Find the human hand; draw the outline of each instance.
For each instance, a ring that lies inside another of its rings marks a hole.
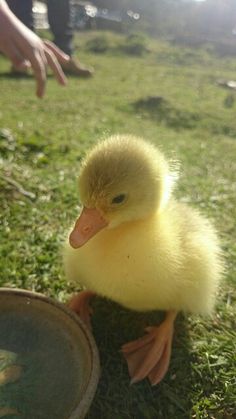
[[[0,49],[11,61],[15,68],[26,68],[31,66],[36,80],[36,93],[38,97],[43,97],[45,91],[47,75],[46,72],[48,66],[51,68],[56,78],[61,85],[66,85],[66,78],[60,65],[60,64],[66,64],[71,58],[63,52],[50,41],[43,41],[34,33],[21,22],[16,17],[10,10],[4,0],[0,0]]]

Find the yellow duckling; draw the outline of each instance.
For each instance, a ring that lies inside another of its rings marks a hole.
[[[122,347],[122,351],[127,361],[132,384],[148,377],[153,386],[162,380],[168,368],[171,352],[174,321],[178,311],[182,310],[196,313],[210,313],[213,307],[218,284],[222,273],[222,265],[219,246],[215,231],[208,221],[197,212],[186,205],[175,201],[171,196],[174,177],[163,154],[152,145],[140,139],[128,136],[113,136],[95,146],[83,161],[79,178],[79,190],[83,209],[71,233],[64,252],[65,269],[68,279],[84,286],[87,290],[78,294],[71,300],[70,306],[89,324],[89,300],[94,293],[107,297],[128,308],[139,311],[158,310],[166,310],[167,314],[163,323],[157,327],[149,327],[145,336]]]

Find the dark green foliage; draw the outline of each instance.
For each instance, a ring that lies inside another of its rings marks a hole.
[[[86,45],[87,50],[94,53],[103,53],[107,52],[110,47],[109,41],[107,37],[103,35],[100,35],[89,40]]]
[[[124,43],[120,45],[120,49],[124,52],[128,54],[137,56],[141,56],[145,53],[148,52],[147,43],[147,38],[142,34],[136,33],[138,34],[132,34],[128,35],[124,41]]]

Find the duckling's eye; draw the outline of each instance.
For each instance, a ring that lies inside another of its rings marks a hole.
[[[118,204],[122,203],[125,199],[126,195],[125,194],[121,194],[119,195],[118,195],[112,199],[112,204]]]

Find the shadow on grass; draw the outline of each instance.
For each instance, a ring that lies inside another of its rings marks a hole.
[[[172,105],[164,98],[160,96],[150,96],[145,98],[142,98],[133,103],[133,109],[140,114],[145,117],[145,116],[155,121],[165,123],[165,125],[177,130],[182,128],[187,129],[194,129],[202,118],[196,113],[184,110],[178,109]]]
[[[32,72],[23,73],[11,72],[10,70],[5,72],[0,72],[0,79],[5,79],[18,80],[22,79],[23,80],[32,80],[36,78]],[[56,77],[50,72],[48,72],[47,75],[47,79],[52,79]],[[71,76],[70,74],[69,76]],[[78,76],[77,77],[78,79]]]
[[[200,127],[208,131],[213,135],[223,135],[232,138],[236,138],[236,130],[234,124],[226,124],[223,116],[216,121],[214,115],[206,114],[200,114],[183,109],[180,109],[174,106],[167,100],[161,96],[147,96],[149,97],[141,98],[128,106],[122,108],[122,111],[130,113],[135,113],[141,117],[149,119],[159,124],[162,124],[176,131],[184,129],[196,129]],[[222,105],[225,107],[233,107],[232,99],[231,98]]]
[[[31,80],[35,78],[34,74],[32,72],[24,73],[20,73],[8,71],[6,72],[1,72],[0,75],[0,79],[5,79],[18,80],[22,79],[23,80]],[[92,77],[75,74],[69,71],[63,70],[67,78],[73,78],[83,80],[81,79],[87,80],[92,79]],[[48,72],[47,75],[47,79],[55,79],[55,75],[50,72]]]
[[[94,313],[93,320],[93,328],[100,355],[102,373],[95,399],[88,414],[87,419],[95,419],[99,418],[108,419],[139,419],[144,418],[167,419],[171,418],[180,419],[187,419],[191,408],[189,394],[191,370],[190,365],[191,359],[187,324],[184,316],[179,316],[176,323],[172,357],[169,371],[164,379],[159,385],[152,387],[147,380],[131,386],[126,363],[120,351],[121,345],[144,334],[144,328],[149,325],[159,324],[164,317],[164,313],[138,313],[127,310],[112,302],[97,298],[93,304]]]
[[[8,71],[6,72],[1,72],[0,74],[0,78],[6,79],[6,78],[14,80],[14,79],[18,80],[19,79],[33,79],[34,77],[34,75],[30,73],[19,73]]]

